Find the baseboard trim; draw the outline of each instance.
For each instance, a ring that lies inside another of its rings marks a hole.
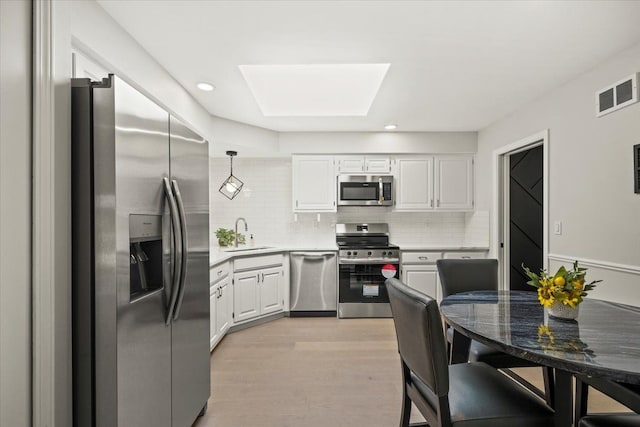
[[[251,320],[233,326],[228,330],[227,334],[235,332],[256,326],[262,324],[275,320],[285,317],[285,312],[280,312],[274,314],[268,315],[264,317]]]
[[[576,259],[581,264],[586,267],[598,268],[629,274],[640,275],[640,266],[629,265],[600,260],[596,260],[557,254],[549,254],[547,259],[556,261],[569,262],[573,263]]]

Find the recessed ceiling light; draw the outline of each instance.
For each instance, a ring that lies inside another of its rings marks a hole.
[[[212,91],[216,88],[213,85],[205,82],[201,82],[197,84],[197,86],[200,90],[207,91]]]
[[[393,130],[397,129],[397,125],[395,124],[388,124],[384,126],[384,129],[389,130]]]
[[[292,65],[240,65],[239,68],[264,116],[328,117],[347,116],[366,116],[375,98],[390,65],[390,64],[296,64]]]

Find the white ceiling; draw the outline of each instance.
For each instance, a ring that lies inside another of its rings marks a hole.
[[[399,131],[457,131],[478,130],[594,66],[608,57],[640,41],[640,1],[504,1],[211,1],[98,0],[100,4],[206,108],[215,115],[279,131],[381,131],[386,123],[397,123]],[[317,64],[391,63],[390,67],[367,117],[264,117],[243,78],[238,66],[252,64]],[[214,92],[202,92],[194,86],[202,80],[217,86]]]

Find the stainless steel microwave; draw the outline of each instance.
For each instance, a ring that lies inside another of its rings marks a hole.
[[[339,175],[338,180],[338,206],[393,206],[393,176],[385,175]]]

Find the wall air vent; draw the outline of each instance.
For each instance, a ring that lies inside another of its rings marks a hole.
[[[636,144],[633,149],[634,153],[634,192],[640,195],[640,144]]]
[[[600,117],[607,114],[638,102],[638,75],[637,73],[601,90],[596,93],[596,116]]]

